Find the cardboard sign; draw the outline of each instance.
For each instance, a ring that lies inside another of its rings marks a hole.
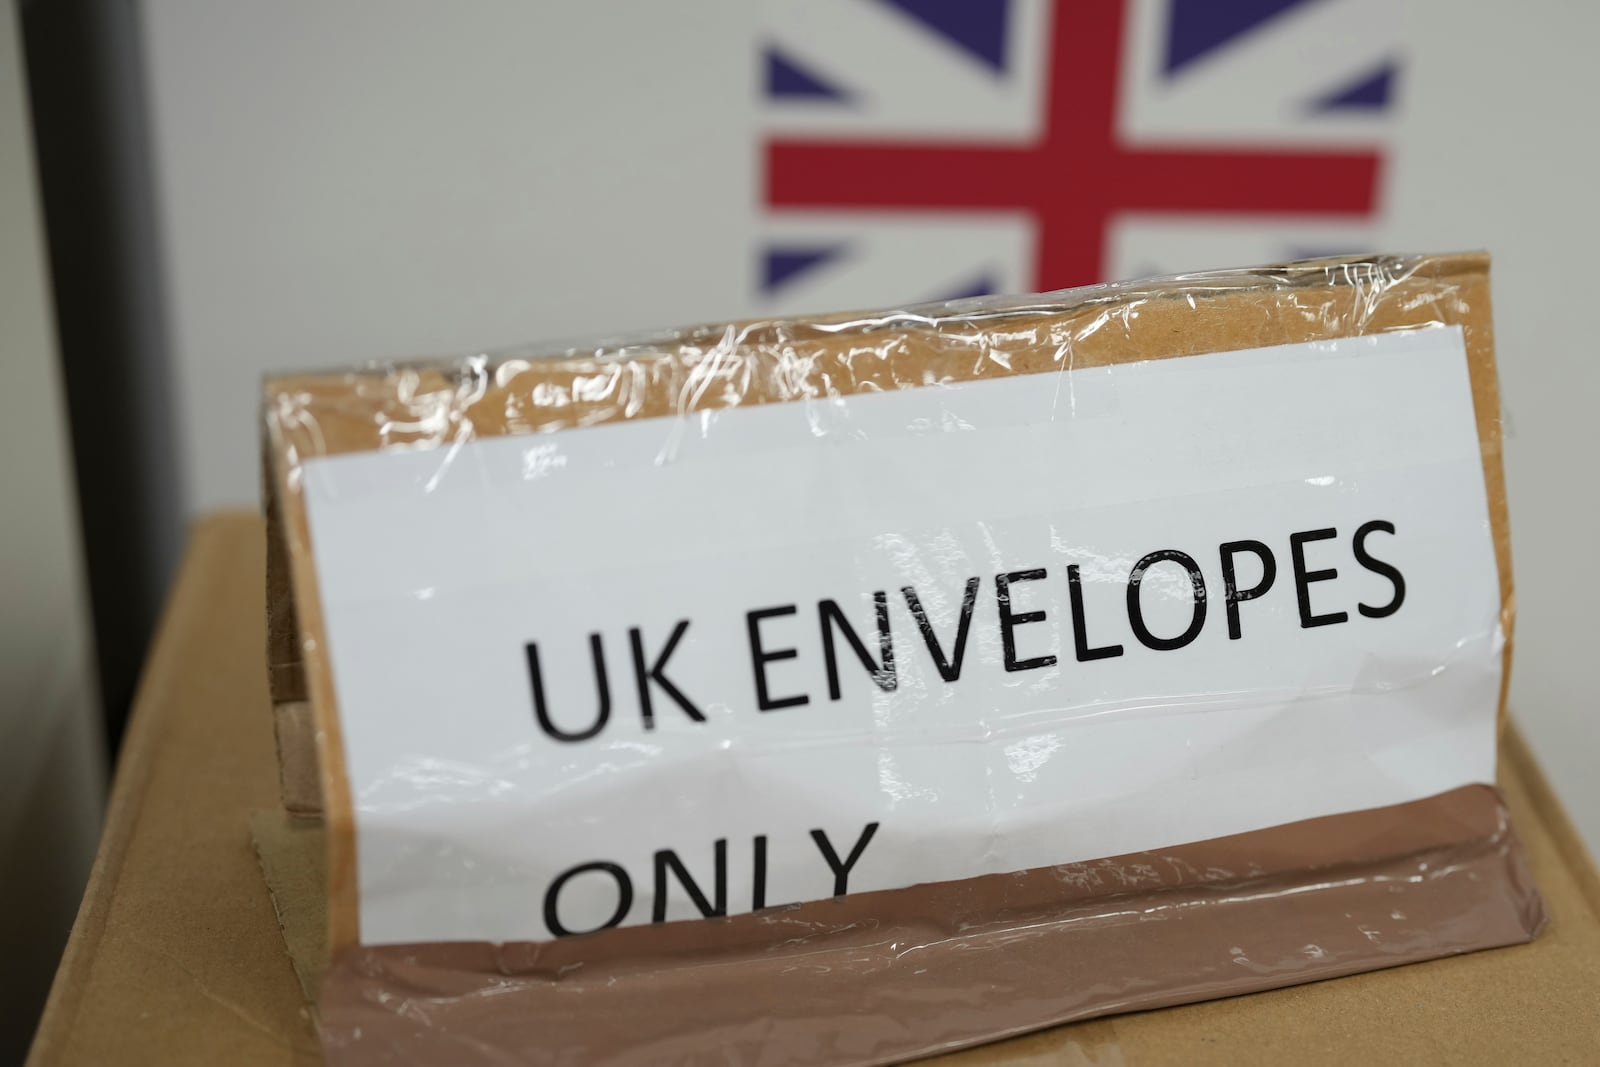
[[[661,420],[306,460],[302,476],[355,812],[363,943],[534,940],[1121,855],[1422,798],[1493,779],[1502,640],[1494,549],[1461,329],[1446,327],[722,411],[694,421]]]
[[[529,941],[967,879],[1170,846],[1411,801],[1490,780],[1509,643],[1510,578],[1483,258],[1457,256],[1326,262],[903,312],[714,327],[551,358],[505,357],[269,382],[267,404],[280,607],[273,675],[280,705],[314,712],[330,841],[333,942]]]

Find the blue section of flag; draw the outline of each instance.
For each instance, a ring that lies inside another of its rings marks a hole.
[[[999,289],[996,279],[988,273],[984,273],[973,278],[953,291],[937,298],[941,302],[961,300],[990,295],[996,293]]]
[[[767,47],[765,54],[766,80],[766,93],[769,98],[791,98],[824,99],[843,103],[848,102],[850,94],[844,89],[807,68],[775,47]]]
[[[1268,21],[1290,10],[1319,0],[1171,0],[1169,27],[1163,69],[1168,75],[1234,41]]]
[[[843,256],[848,249],[847,245],[838,245],[804,247],[786,246],[772,246],[765,251],[763,260],[762,291],[769,294],[779,289],[797,277]]]
[[[877,0],[915,20],[941,38],[957,47],[997,73],[1003,73],[1006,68],[1005,44],[1011,12],[1011,0]]]
[[[1398,63],[1390,59],[1374,69],[1363,74],[1351,82],[1336,89],[1312,102],[1310,109],[1313,113],[1320,113],[1355,110],[1370,111],[1385,109],[1390,102],[1398,71]]]

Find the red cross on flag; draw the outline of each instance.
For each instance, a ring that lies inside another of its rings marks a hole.
[[[1051,289],[1094,282],[1136,271],[1222,264],[1182,261],[1220,232],[1220,246],[1255,259],[1355,248],[1378,208],[1384,137],[1396,73],[1381,18],[1365,36],[1347,29],[1361,24],[1363,0],[1113,0],[964,4],[910,0],[827,1],[802,5],[775,4],[766,60],[770,134],[764,145],[764,197],[769,221],[763,248],[763,287],[776,305],[951,297],[998,289]],[[830,274],[845,277],[858,292],[833,294]]]

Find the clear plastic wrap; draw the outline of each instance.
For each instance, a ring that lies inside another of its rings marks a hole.
[[[332,967],[320,999],[325,1045],[335,1062],[663,1062],[707,1053],[760,1063],[882,1063],[1096,1014],[1228,995],[1528,939],[1543,915],[1491,781],[1513,616],[1485,257],[1461,255],[1332,260],[875,313],[733,324],[587,346],[274,380],[266,393],[272,674],[288,807],[328,820]]]

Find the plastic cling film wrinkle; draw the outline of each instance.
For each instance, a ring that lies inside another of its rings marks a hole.
[[[370,447],[361,423],[378,420],[385,444],[438,447],[463,425],[480,435],[519,429],[559,430],[592,418],[631,418],[670,412],[683,416],[705,409],[883,388],[914,387],[944,381],[1047,369],[1060,353],[1073,353],[1073,366],[1095,366],[1122,359],[1118,348],[1137,343],[1143,360],[1222,349],[1207,341],[1216,297],[1246,297],[1256,301],[1255,326],[1228,326],[1237,347],[1260,347],[1322,336],[1355,335],[1457,322],[1471,310],[1457,288],[1441,280],[1440,273],[1481,269],[1482,259],[1462,256],[1323,261],[1274,270],[1203,273],[1018,298],[978,298],[877,315],[843,315],[815,320],[777,319],[682,330],[650,337],[478,355],[454,364],[377,364],[337,380],[340,393],[355,385],[348,402],[329,410],[325,384],[294,398],[307,414],[318,409],[350,430],[301,444],[299,455],[309,456]],[[592,374],[614,383],[617,366],[628,367],[629,397],[620,404],[613,389],[587,394],[573,382]],[[486,372],[485,388],[462,389],[459,379],[470,369],[472,379]],[[281,411],[281,428],[294,437],[297,420]],[[929,357],[948,374],[923,366]]]

